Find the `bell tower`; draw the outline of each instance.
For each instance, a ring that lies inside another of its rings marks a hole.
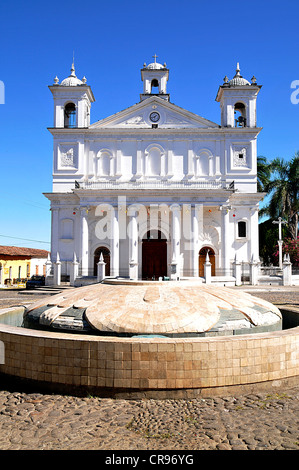
[[[257,123],[256,114],[256,104],[257,96],[261,88],[261,85],[257,85],[254,75],[251,80],[251,83],[241,76],[239,64],[238,62],[235,76],[230,81],[226,75],[223,85],[220,86],[216,97],[216,101],[220,102],[221,110],[221,127],[237,127],[241,128],[248,127],[256,127]]]
[[[142,101],[152,96],[158,96],[163,99],[169,101],[169,94],[167,94],[167,83],[169,76],[169,71],[166,66],[166,63],[163,65],[156,61],[157,56],[156,54],[152,57],[154,58],[154,62],[148,65],[144,64],[143,68],[141,70],[141,78],[143,82],[143,92],[140,96],[140,100]]]
[[[85,128],[90,126],[90,113],[91,103],[95,101],[94,96],[89,85],[86,84],[86,78],[78,79],[75,73],[74,61],[73,61],[70,75],[59,84],[59,79],[55,77],[53,86],[48,86],[54,98],[54,128]]]

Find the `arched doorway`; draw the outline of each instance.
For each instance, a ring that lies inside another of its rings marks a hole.
[[[167,240],[163,236],[161,231],[156,230],[154,231],[148,231],[142,241],[142,279],[156,280],[160,277],[167,276]]]
[[[215,276],[215,253],[213,249],[209,247],[203,247],[199,252],[199,277],[204,277],[204,266],[206,259],[207,252],[209,253],[209,257],[211,265],[211,272],[212,276]]]
[[[94,276],[97,276],[97,263],[99,262],[101,254],[102,252],[104,261],[106,263],[105,270],[105,274],[106,276],[110,276],[110,252],[108,248],[104,247],[99,247],[95,250],[94,255]]]

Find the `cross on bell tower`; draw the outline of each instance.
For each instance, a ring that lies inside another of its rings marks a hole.
[[[158,57],[155,53],[152,57],[154,58],[154,62],[153,62],[148,65],[144,64],[143,68],[141,70],[141,78],[143,82],[143,92],[140,96],[141,101],[154,95],[159,97],[165,100],[169,101],[169,94],[167,94],[166,87],[169,75],[169,71],[166,66],[166,63],[162,64],[158,63],[156,59]],[[154,91],[157,90],[157,92]]]

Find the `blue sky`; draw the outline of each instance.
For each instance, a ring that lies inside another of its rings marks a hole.
[[[162,2],[120,1],[91,0],[87,2],[63,0],[59,2],[2,0],[0,7],[0,80],[5,84],[5,103],[0,105],[0,244],[49,249],[50,236],[50,214],[48,201],[42,193],[51,191],[52,163],[52,138],[47,128],[53,126],[53,109],[52,96],[48,88],[57,74],[60,80],[69,75],[74,50],[76,73],[79,78],[86,76],[97,101],[92,105],[91,120],[94,122],[137,103],[142,89],[140,70],[144,62],[151,63],[153,54],[157,54],[159,63],[166,62],[170,72],[168,90],[172,102],[215,122],[220,122],[220,109],[215,97],[224,76],[232,77],[239,61],[242,75],[249,80],[254,75],[263,86],[258,97],[257,117],[259,126],[264,127],[258,139],[258,154],[271,159],[277,157],[290,159],[299,148],[299,105],[291,104],[291,82],[299,79],[298,0],[251,2],[187,0],[166,0]]]

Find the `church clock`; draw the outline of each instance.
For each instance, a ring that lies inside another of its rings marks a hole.
[[[159,121],[160,119],[160,117],[159,113],[155,111],[156,112],[152,112],[150,115],[150,120],[155,123]]]

